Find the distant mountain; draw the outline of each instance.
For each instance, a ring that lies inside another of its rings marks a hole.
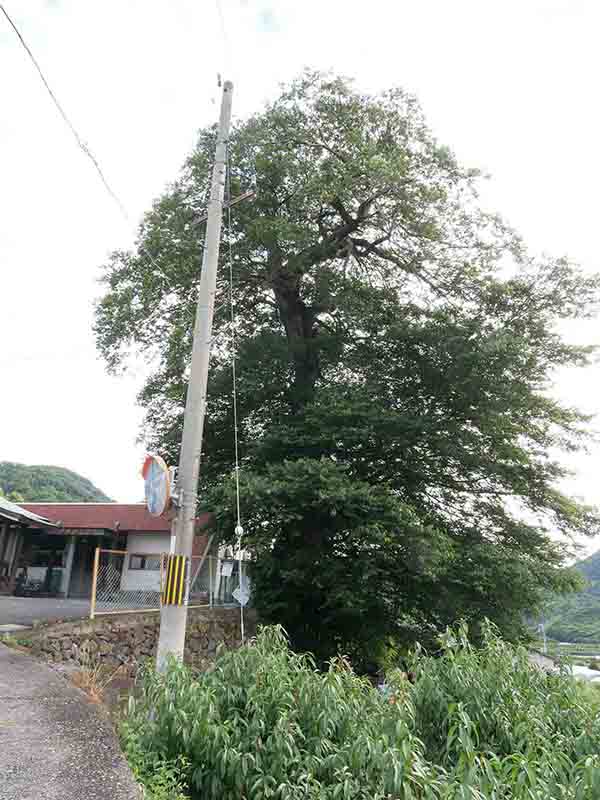
[[[586,579],[592,582],[596,581],[600,581],[600,550],[576,564],[577,569],[584,575]],[[600,586],[595,593],[600,594]]]
[[[547,635],[556,640],[568,642],[600,642],[600,550],[589,557],[575,564],[588,583],[585,589],[581,592],[566,596],[551,603],[545,611],[546,631]]]
[[[61,467],[37,465],[27,465],[5,461],[0,463],[0,493],[16,502],[110,502],[112,500],[87,479],[72,471]]]

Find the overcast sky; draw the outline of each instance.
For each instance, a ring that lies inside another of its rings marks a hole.
[[[523,235],[534,251],[571,256],[591,272],[600,268],[597,246],[600,121],[598,97],[600,4],[591,0],[377,0],[353,5],[345,0],[277,0],[221,0],[226,36],[213,0],[3,0],[46,74],[47,79],[129,212],[130,221],[124,220],[53,105],[30,61],[1,14],[0,24],[0,460],[62,465],[81,473],[118,501],[138,501],[144,494],[139,472],[143,450],[135,444],[142,414],[134,402],[141,376],[109,377],[96,352],[91,327],[100,266],[110,250],[130,244],[141,215],[176,173],[194,142],[197,129],[214,121],[218,110],[217,70],[235,80],[234,117],[242,117],[273,97],[279,84],[307,66],[335,70],[356,78],[361,88],[376,90],[399,84],[417,95],[438,138],[452,147],[462,161],[492,174],[483,196],[487,205],[501,212]],[[595,414],[600,408],[600,367],[558,376],[555,393]],[[572,491],[596,503],[600,446],[592,446],[589,456],[571,462],[578,472],[571,484]],[[570,325],[567,335],[578,342],[600,342],[598,323]]]

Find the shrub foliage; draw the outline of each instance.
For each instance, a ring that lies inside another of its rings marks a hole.
[[[600,715],[596,695],[564,674],[547,674],[529,664],[526,650],[504,643],[488,625],[482,646],[476,649],[468,641],[466,627],[445,634],[436,658],[417,650],[411,658],[412,683],[397,669],[384,693],[354,674],[346,659],[334,659],[326,671],[317,670],[310,656],[291,653],[281,628],[263,628],[254,644],[220,656],[213,670],[201,676],[174,662],[164,676],[148,670],[143,677],[140,697],[131,703],[122,730],[126,753],[143,780],[151,783],[154,769],[164,773],[167,765],[179,765],[177,796],[182,786],[194,800],[267,800],[388,800],[455,800],[594,800],[600,796]]]

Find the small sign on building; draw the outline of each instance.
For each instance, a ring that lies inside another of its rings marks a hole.
[[[221,566],[221,570],[220,572],[222,577],[231,577],[233,573],[234,562],[230,560],[222,562]]]

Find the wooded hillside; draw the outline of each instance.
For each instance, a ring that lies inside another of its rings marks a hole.
[[[600,550],[575,565],[588,583],[583,591],[564,597],[550,604],[546,612],[546,631],[549,636],[560,641],[575,642],[600,642]]]
[[[109,502],[112,500],[86,478],[72,471],[61,467],[41,465],[28,465],[6,461],[0,463],[0,492],[15,502]]]

